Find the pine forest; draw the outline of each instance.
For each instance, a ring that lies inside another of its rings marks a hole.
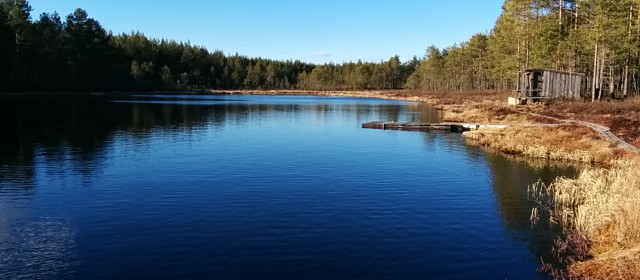
[[[509,90],[514,88],[518,71],[530,68],[545,68],[586,74],[584,98],[592,97],[637,95],[640,91],[640,0],[506,0],[492,30],[485,33],[477,33],[466,41],[444,48],[428,46],[423,57],[409,58],[403,61],[395,54],[385,61],[373,62],[358,61],[317,65],[296,60],[281,61],[226,53],[187,43],[163,39],[147,38],[143,33],[113,34],[81,8],[64,17],[54,13],[35,16],[31,14],[32,9],[27,0],[0,0],[0,91],[88,91],[218,89],[277,89],[344,90],[401,89],[429,91]]]

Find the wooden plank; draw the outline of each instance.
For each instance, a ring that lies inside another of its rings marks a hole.
[[[362,124],[362,128],[379,129],[402,130],[417,130],[422,131],[437,130],[455,132],[462,132],[466,130],[462,125],[445,123],[426,123],[404,122],[370,122]]]
[[[507,124],[476,123],[459,123],[455,122],[433,123],[398,122],[370,122],[362,124],[362,128],[393,130],[431,131],[434,130],[454,132],[461,132],[489,128],[505,128],[511,125]],[[520,124],[518,126],[557,126],[560,124]]]
[[[465,131],[474,130],[485,128],[504,128],[508,126],[507,124],[474,123],[455,123],[451,122],[439,123],[426,123],[404,122],[370,122],[362,124],[362,128],[392,130],[401,130],[424,131],[431,131],[435,130],[440,131],[456,132],[460,133]]]
[[[554,75],[553,73],[549,71],[545,71],[544,80],[544,90],[542,94],[541,93],[541,97],[551,97],[554,89],[552,83],[554,79]]]

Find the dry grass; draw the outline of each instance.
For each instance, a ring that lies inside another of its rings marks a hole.
[[[634,249],[624,250],[610,256],[596,258],[585,262],[577,263],[570,268],[569,274],[575,278],[584,279],[600,279],[604,280],[617,279],[623,280],[632,279],[640,279],[640,247]]]
[[[571,101],[555,102],[547,106],[542,107],[535,110],[539,113],[566,119],[577,119],[591,122],[610,127],[612,132],[626,141],[640,148],[640,96],[633,98],[629,98],[623,101],[605,101],[591,102]]]
[[[554,202],[552,206],[553,217],[566,228],[575,229],[593,242],[592,253],[596,256],[615,250],[623,248],[631,248],[640,245],[640,202],[640,159],[635,158],[618,161],[610,168],[592,168],[582,171],[576,179],[559,178],[548,186],[537,184],[531,188],[531,193],[538,198],[547,198]]]
[[[575,232],[586,237],[591,242],[590,253],[594,258],[586,262],[576,264],[570,269],[575,276],[590,278],[597,278],[609,275],[603,271],[625,271],[618,279],[640,279],[640,262],[628,264],[627,260],[640,260],[640,211],[640,157],[630,157],[623,160],[616,161],[610,168],[592,168],[582,171],[576,179],[558,178],[551,185],[536,184],[530,188],[530,195],[540,203],[539,210],[532,212],[536,214],[542,211],[549,212],[551,222],[560,224],[565,232]]]
[[[429,103],[436,106],[443,105],[461,105],[471,103],[490,102],[497,101],[505,103],[511,92],[506,91],[464,91],[456,92],[446,91],[430,92],[408,91],[382,91],[381,93],[400,98],[412,99],[415,101],[420,101]]]
[[[482,101],[484,102],[472,103],[467,103],[458,106],[448,105],[443,106],[443,120],[449,122],[462,122],[485,123],[521,124],[526,123],[555,123],[548,119],[533,115],[528,113],[529,108],[509,106],[503,101]]]
[[[575,114],[582,114],[585,112],[592,114],[604,115],[611,114],[623,114],[628,112],[637,111],[640,107],[640,97],[636,97],[632,98],[629,98],[623,101],[609,101],[611,100],[594,102],[572,101],[559,101],[550,103],[545,109],[558,115]]]
[[[472,102],[495,101],[505,101],[511,92],[505,91],[444,91],[430,92],[406,90],[365,90],[361,91],[349,90],[318,91],[316,90],[261,90],[210,90],[209,93],[236,94],[276,95],[289,95],[293,94],[298,95],[331,96],[341,96],[360,97],[381,98],[399,100],[405,100],[419,102],[426,102],[433,105],[443,105],[462,104]]]
[[[522,155],[530,157],[556,160],[595,163],[608,163],[612,160],[624,157],[628,153],[605,140],[597,133],[589,128],[573,125],[563,125],[555,127],[536,127],[512,126],[502,129],[489,129],[465,132],[464,136],[474,144],[499,150],[508,154]]]

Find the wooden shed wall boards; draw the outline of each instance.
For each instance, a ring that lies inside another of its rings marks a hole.
[[[581,92],[585,75],[580,73],[576,73],[547,69],[533,68],[518,72],[518,81],[516,91],[521,98],[533,99],[552,98],[562,98],[577,99],[581,97]]]

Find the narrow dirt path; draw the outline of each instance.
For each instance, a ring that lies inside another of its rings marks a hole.
[[[608,127],[593,123],[579,120],[570,120],[562,119],[550,116],[543,115],[535,113],[529,113],[532,115],[545,118],[564,123],[570,123],[585,126],[590,128],[598,132],[606,139],[617,144],[617,145],[621,147],[635,152],[640,154],[640,148],[637,147],[623,140],[611,132],[610,128]]]

